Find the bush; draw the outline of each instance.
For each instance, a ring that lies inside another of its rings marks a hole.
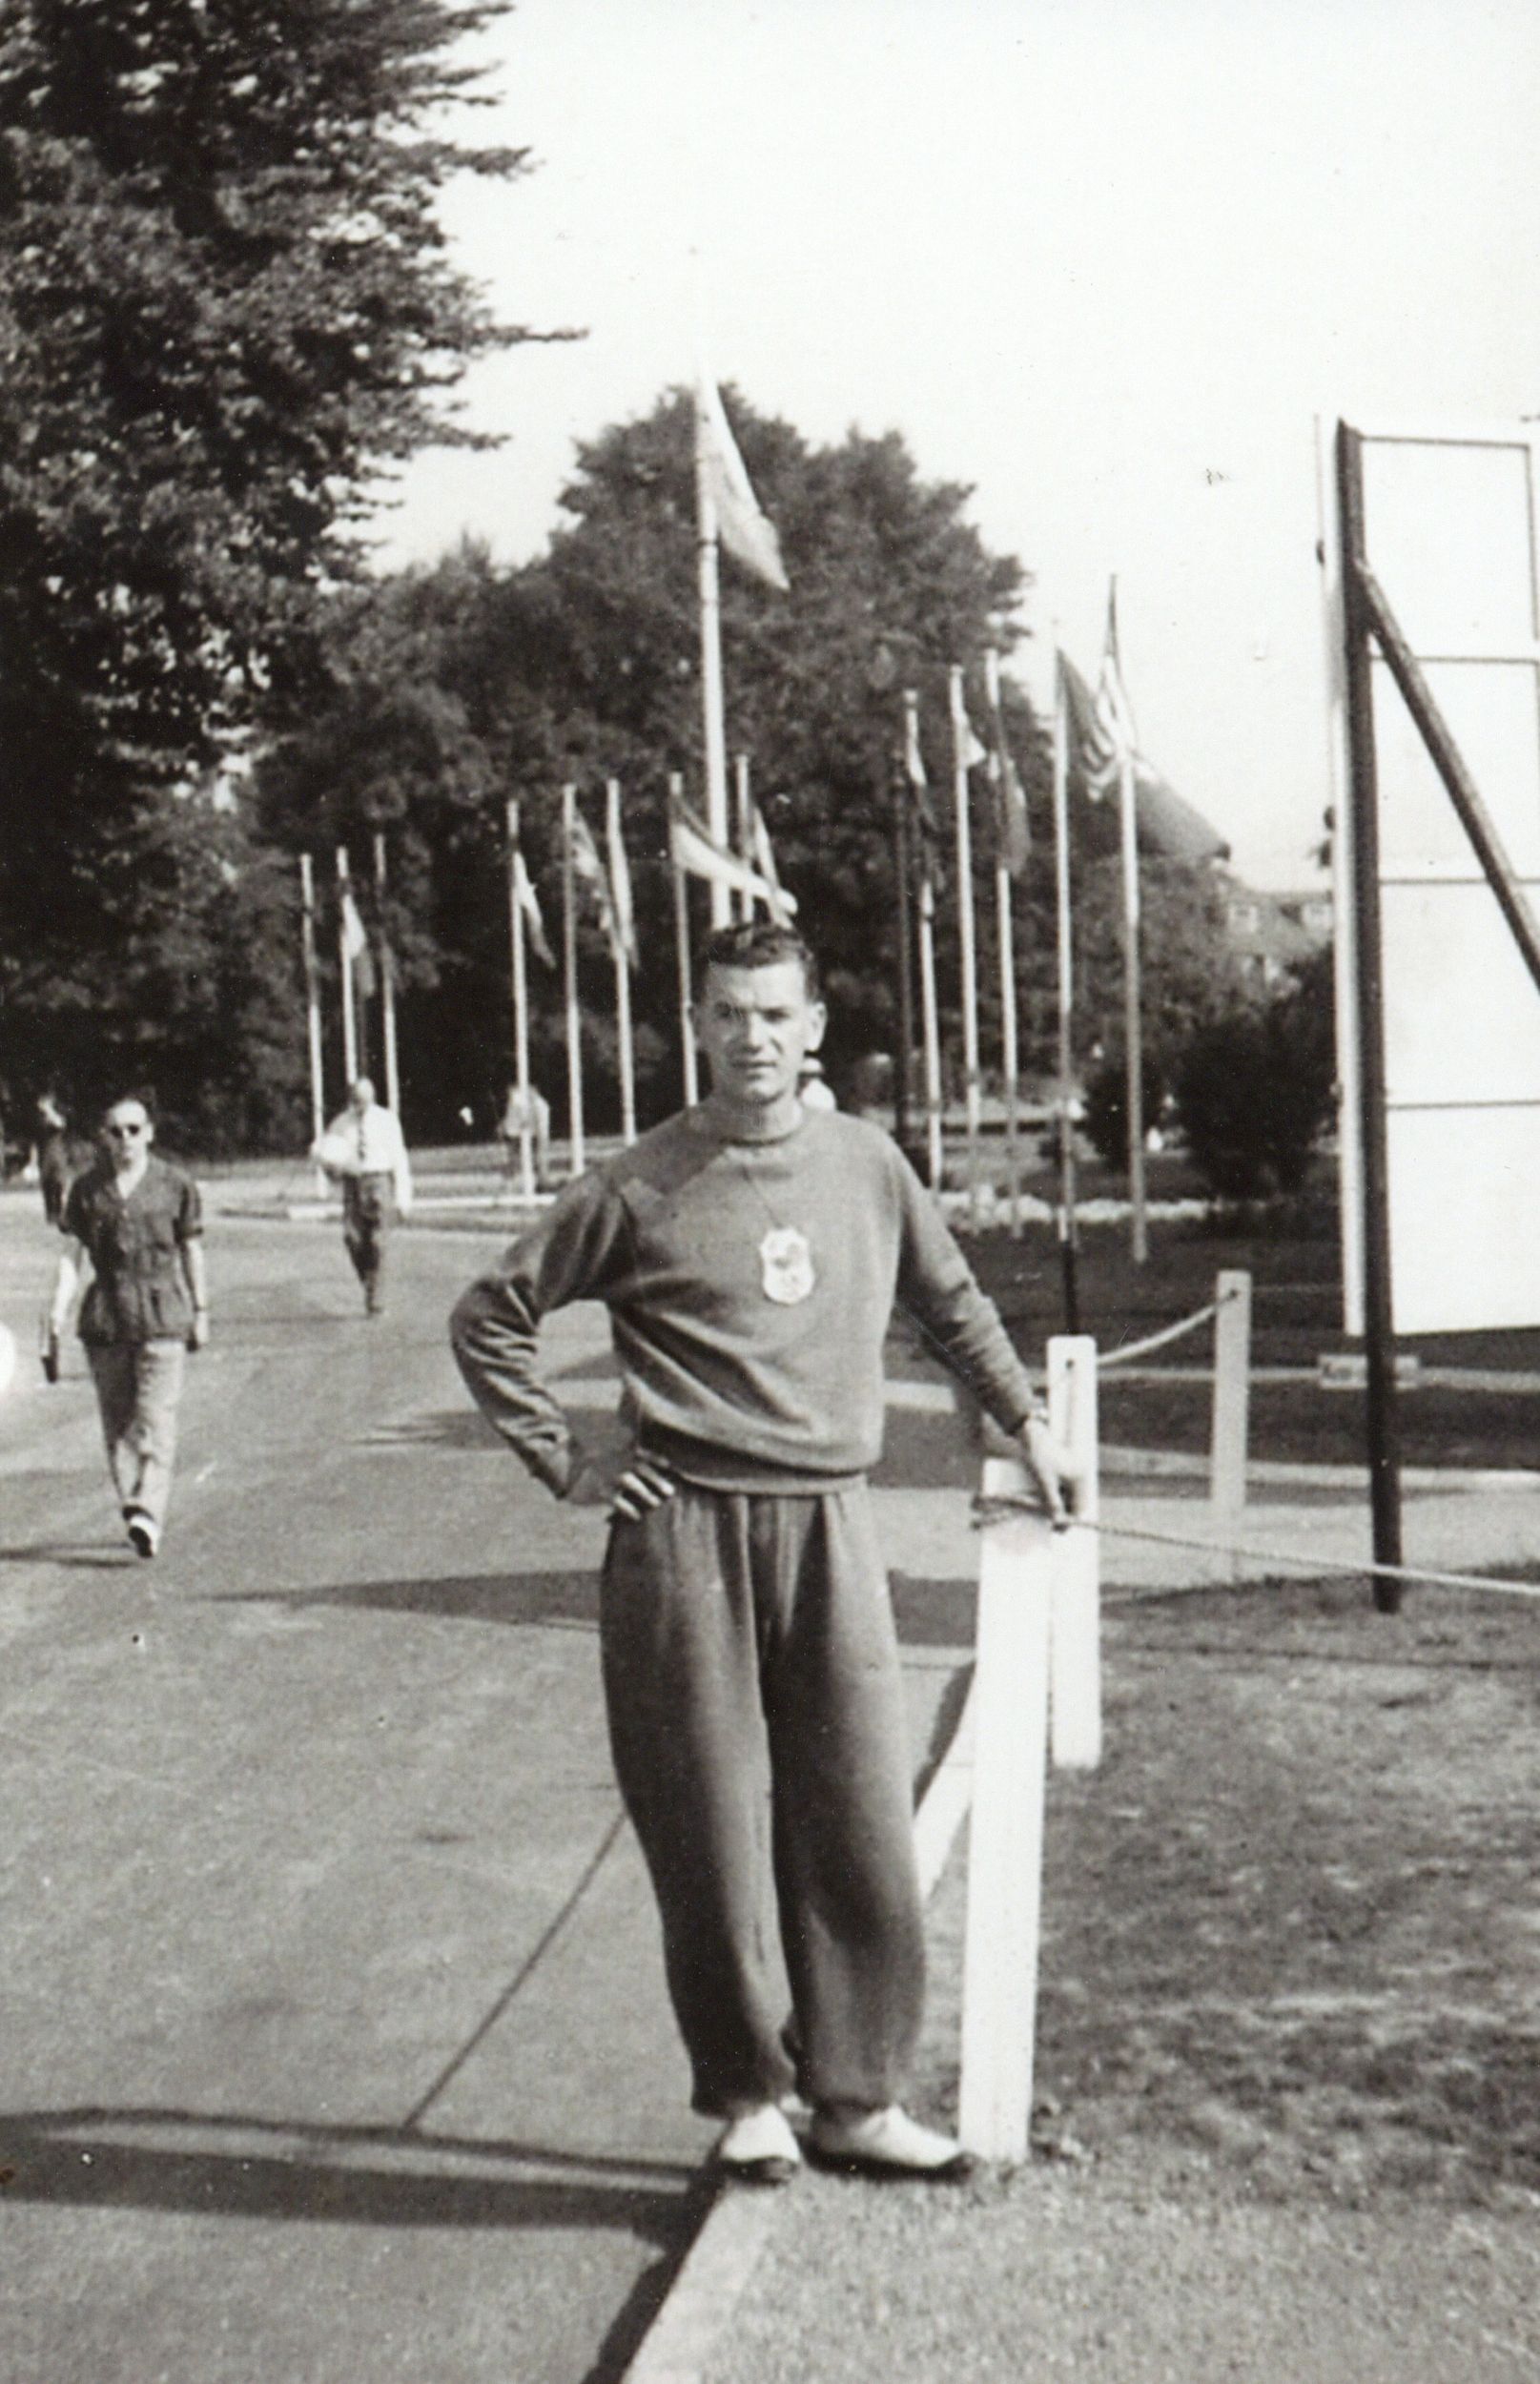
[[[1128,1165],[1126,1058],[1120,1052],[1105,1058],[1087,1081],[1082,1130],[1107,1169],[1126,1175]],[[1141,1074],[1141,1109],[1146,1131],[1160,1120],[1166,1099],[1166,1073],[1160,1061],[1145,1054]],[[1053,1146],[1056,1156],[1057,1146],[1056,1130]]]
[[[1184,1048],[1176,1070],[1175,1097],[1178,1117],[1192,1162],[1218,1199],[1249,1200],[1297,1192],[1304,1181],[1317,1141],[1333,1113],[1335,1067],[1330,1008],[1313,978],[1309,985],[1293,985],[1260,1008],[1233,1013],[1199,1029]]]

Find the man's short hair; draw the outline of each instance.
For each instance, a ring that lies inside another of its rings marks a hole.
[[[703,991],[710,967],[753,969],[793,962],[802,968],[808,998],[814,1001],[822,997],[818,960],[797,930],[770,920],[752,920],[729,925],[714,931],[700,948],[695,981],[697,994]]]

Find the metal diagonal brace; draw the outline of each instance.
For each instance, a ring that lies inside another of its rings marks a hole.
[[[1357,555],[1348,558],[1368,625],[1448,794],[1535,984],[1540,991],[1540,930],[1499,835],[1419,664],[1409,647],[1368,563]]]

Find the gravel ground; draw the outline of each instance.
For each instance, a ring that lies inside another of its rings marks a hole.
[[[1540,1621],[1531,1603],[1420,1590],[1398,1618],[1374,1614],[1361,1582],[1140,1598],[1107,1616],[1107,1757],[1099,1774],[1054,1780],[1050,1795],[1034,2161],[950,2194],[808,2176],[797,2182],[706,2384],[925,2384],[1085,2375],[1099,2383],[1513,2384],[1540,2377],[1540,1992],[1533,1819],[1539,1787]],[[959,1848],[932,1909],[933,1995],[915,2102],[933,2118],[955,2109],[966,1864]]]

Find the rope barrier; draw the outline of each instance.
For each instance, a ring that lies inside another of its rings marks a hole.
[[[1221,1305],[1227,1305],[1238,1296],[1234,1291],[1226,1291],[1214,1301],[1176,1323],[1141,1340],[1098,1355],[1097,1366],[1099,1374],[1112,1367],[1146,1354],[1181,1337],[1216,1317]]]
[[[1368,1558],[1355,1561],[1295,1550],[1286,1552],[1181,1534],[1150,1527],[1098,1521],[1078,1523],[1072,1517],[1072,1525],[1105,1537],[1144,1542],[1201,1553],[1210,1557],[1238,1557],[1245,1564],[1287,1567],[1309,1576],[1334,1574],[1348,1578],[1382,1578],[1408,1584],[1485,1592],[1540,1601],[1540,1583],[1389,1564]],[[980,1527],[1016,1513],[1042,1514],[1040,1504],[1028,1498],[994,1497],[975,1500],[974,1516]],[[1222,1585],[1208,1581],[1150,1593],[1163,1594],[1207,1590]]]

